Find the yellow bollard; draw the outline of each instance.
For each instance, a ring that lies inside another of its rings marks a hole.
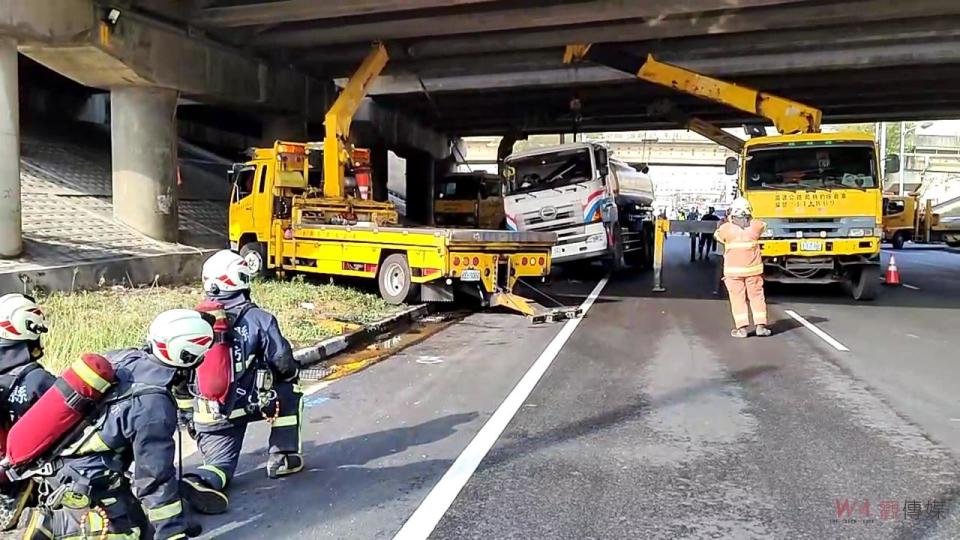
[[[656,219],[655,233],[654,256],[653,268],[654,270],[654,281],[653,292],[663,292],[666,290],[662,284],[663,249],[666,236],[670,229],[669,220],[663,219]]]

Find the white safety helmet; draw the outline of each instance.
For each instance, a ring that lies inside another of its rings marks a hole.
[[[186,309],[171,309],[158,314],[149,326],[147,339],[152,353],[163,364],[176,368],[192,368],[199,364],[207,350],[212,346],[214,338],[212,324],[197,311]]]
[[[206,292],[216,294],[222,292],[230,292],[249,289],[251,277],[255,274],[241,255],[229,250],[220,250],[205,261],[202,268],[202,277],[203,287]]]
[[[42,310],[32,298],[18,293],[13,293],[0,296],[0,339],[14,341],[32,341],[38,339],[40,334],[48,332],[48,326],[46,318]]]
[[[747,217],[752,215],[752,207],[747,199],[741,197],[734,200],[730,208],[730,215],[738,217]]]

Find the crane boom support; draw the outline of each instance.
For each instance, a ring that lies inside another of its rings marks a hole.
[[[363,99],[367,95],[370,85],[383,70],[389,58],[386,48],[380,43],[375,43],[370,51],[357,70],[351,77],[325,116],[325,135],[323,143],[323,191],[326,198],[342,198],[344,194],[344,168],[351,158],[349,147],[349,133],[352,120]]]
[[[644,60],[633,54],[605,45],[568,45],[563,60],[568,63],[587,60],[635,75],[637,78],[691,95],[728,106],[770,120],[781,134],[816,133],[820,131],[821,115],[820,110],[789,99],[717,79],[677,66],[657,61],[651,54]]]

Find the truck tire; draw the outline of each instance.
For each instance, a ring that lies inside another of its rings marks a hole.
[[[248,242],[241,247],[239,253],[247,263],[248,267],[258,276],[265,276],[267,272],[266,255],[266,250],[264,244],[260,242]]]
[[[895,250],[899,250],[903,248],[906,242],[907,238],[905,233],[901,231],[901,232],[896,233],[893,237],[891,241],[892,247]]]
[[[419,297],[419,285],[412,282],[412,272],[405,255],[396,253],[386,257],[380,266],[377,278],[381,297],[389,304],[398,305]]]
[[[852,296],[855,301],[871,301],[876,297],[880,287],[881,270],[879,265],[868,265],[861,268],[852,278],[850,286]]]
[[[622,272],[626,266],[623,243],[622,232],[619,225],[614,225],[613,232],[613,252],[604,259],[604,269],[611,274],[616,274]]]

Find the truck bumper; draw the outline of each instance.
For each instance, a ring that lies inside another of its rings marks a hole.
[[[552,258],[554,263],[562,263],[601,257],[605,255],[608,251],[608,241],[606,229],[599,223],[587,227],[587,232],[580,241],[565,243],[560,243],[552,247]]]
[[[880,252],[880,239],[876,237],[865,237],[863,238],[817,238],[760,240],[761,253],[764,258],[791,256],[796,257],[814,257],[856,255],[870,256]]]

